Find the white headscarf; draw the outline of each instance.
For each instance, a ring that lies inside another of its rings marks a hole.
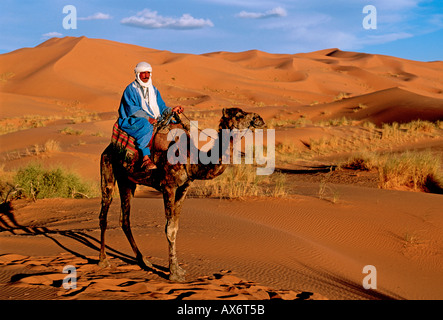
[[[157,103],[157,99],[156,94],[154,88],[152,84],[152,68],[150,64],[146,62],[141,62],[136,65],[134,70],[136,77],[137,82],[141,87],[143,91],[142,98],[142,108],[149,114],[154,116],[154,118],[158,118],[160,115],[159,107]],[[149,80],[146,83],[141,80],[139,76],[140,72],[146,72],[146,71],[151,73]],[[148,108],[149,105],[149,110]]]

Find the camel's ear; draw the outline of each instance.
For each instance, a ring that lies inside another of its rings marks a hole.
[[[223,117],[227,117],[227,113],[226,110],[228,109],[224,108],[223,107],[222,113]]]

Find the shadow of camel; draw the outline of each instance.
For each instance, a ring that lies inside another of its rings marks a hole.
[[[334,165],[324,165],[320,166],[303,166],[301,167],[305,169],[293,169],[277,168],[273,171],[286,174],[293,174],[298,175],[296,174],[302,175],[307,174],[328,173],[336,170],[338,166]]]
[[[0,204],[0,232],[8,232],[14,235],[23,234],[30,236],[42,235],[50,239],[62,249],[78,257],[86,260],[91,264],[98,264],[99,260],[97,259],[92,259],[64,245],[52,235],[60,235],[64,237],[72,239],[85,246],[98,252],[100,251],[100,240],[82,231],[64,230],[52,230],[46,227],[26,226],[19,224],[14,215],[14,209],[10,201]],[[107,252],[111,257],[119,259],[126,263],[134,265],[138,265],[138,264],[135,258],[106,245]],[[144,271],[150,271],[162,278],[167,279],[169,278],[169,269],[159,265],[153,264],[153,268],[141,267]]]

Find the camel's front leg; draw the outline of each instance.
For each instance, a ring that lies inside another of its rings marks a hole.
[[[181,207],[180,203],[176,203],[176,189],[168,189],[163,192],[165,211],[167,221],[166,222],[165,231],[169,246],[169,264],[170,274],[169,279],[172,281],[176,281],[181,282],[185,280],[185,271],[179,266],[176,251],[176,238],[178,230],[179,224],[179,215]]]
[[[185,271],[179,266],[177,257],[176,252],[176,238],[178,230],[179,221],[179,217],[172,217],[167,219],[165,231],[169,245],[169,263],[170,273],[169,280],[174,281],[181,282],[185,281]]]

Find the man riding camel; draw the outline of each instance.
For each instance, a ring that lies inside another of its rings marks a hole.
[[[126,87],[122,96],[119,111],[119,115],[118,124],[120,128],[135,139],[135,144],[141,151],[143,158],[142,168],[146,170],[156,169],[156,165],[151,161],[150,156],[151,152],[149,146],[153,133],[154,129],[153,125],[165,114],[170,112],[171,108],[167,107],[158,90],[152,83],[152,66],[146,62],[139,62],[135,68],[135,80]],[[172,108],[172,112],[179,113],[183,112],[183,108],[180,106]]]

